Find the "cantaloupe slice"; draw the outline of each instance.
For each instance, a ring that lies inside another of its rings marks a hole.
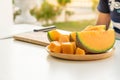
[[[47,34],[49,41],[58,41],[61,34],[58,30],[55,29],[55,30],[48,31]]]
[[[84,50],[80,48],[76,48],[75,55],[85,55],[85,51]]]
[[[60,42],[56,41],[54,41],[50,42],[50,44],[48,45],[48,49],[52,52],[59,53],[61,53],[61,46]]]
[[[74,51],[75,46],[74,43],[70,42],[65,42],[61,44],[62,48],[62,53],[69,54],[74,54],[75,49]]]
[[[77,32],[77,46],[83,49],[87,52],[94,53],[100,53],[105,52],[113,47],[115,40],[115,33],[113,29],[109,29],[106,31],[94,31],[96,30],[85,31]]]
[[[83,31],[87,31],[96,30],[101,31],[101,30],[105,31],[106,30],[106,26],[104,25],[94,25],[96,26],[89,25],[91,26],[87,26]],[[71,32],[70,35],[70,41],[76,41],[76,32]]]
[[[69,35],[60,35],[59,40],[57,41],[62,42],[70,42],[70,40]]]
[[[73,46],[74,52],[76,51],[76,42],[71,42]]]
[[[70,35],[70,41],[76,41],[76,32],[71,32]]]
[[[96,30],[100,30],[98,31],[102,30],[106,30],[106,26],[104,25],[94,25],[96,26],[89,25],[91,26],[87,26],[83,31]]]

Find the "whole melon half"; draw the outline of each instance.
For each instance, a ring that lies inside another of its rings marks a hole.
[[[98,31],[94,30],[96,31],[93,30],[89,31],[84,31],[78,32],[76,33],[76,37],[77,41],[76,39],[77,46],[83,49],[87,52],[92,53],[100,53],[105,52],[113,47],[113,46],[115,42],[115,33],[113,29],[109,29],[104,31],[102,30],[103,31]]]

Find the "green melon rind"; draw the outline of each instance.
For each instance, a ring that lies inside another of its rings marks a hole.
[[[49,31],[47,33],[48,40],[50,41],[50,42],[54,40],[52,39]]]
[[[105,52],[113,47],[113,46],[115,42],[115,39],[112,45],[111,43],[111,46],[107,48],[102,50],[98,50],[91,48],[85,44],[83,40],[82,40],[78,34],[77,35],[77,41],[79,42],[76,42],[80,44],[76,44],[81,48],[83,48],[86,52],[95,53],[100,53]]]
[[[77,43],[76,41],[78,47],[79,47],[85,50],[86,52],[91,53],[100,53],[105,52],[112,48],[114,46],[115,40],[114,41],[111,45],[111,46],[105,49],[101,50],[99,50],[93,49],[86,45],[80,37],[78,33],[76,33],[76,37],[77,41],[76,39]]]

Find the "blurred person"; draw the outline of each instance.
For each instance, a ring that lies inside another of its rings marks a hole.
[[[111,21],[113,25],[113,29],[115,30],[116,35],[116,39],[119,39],[120,41],[120,0],[99,0],[98,8],[99,14],[98,16],[97,25],[106,25],[107,29],[109,28],[110,24]]]

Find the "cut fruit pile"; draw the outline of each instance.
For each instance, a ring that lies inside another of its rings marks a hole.
[[[69,34],[63,34],[58,31],[59,30],[54,30],[48,31],[48,39],[50,40],[50,44],[48,45],[48,49],[52,52],[56,53],[67,54],[81,55],[85,55],[87,53],[102,53],[107,51],[112,48],[115,42],[115,33],[113,29],[108,29],[107,31],[105,25],[98,25],[96,26],[89,26],[85,28],[85,29],[80,32],[72,32]]]
[[[80,55],[85,55],[85,51],[82,49],[78,47],[77,48],[75,42],[61,42],[57,41],[53,41],[49,44],[51,45],[48,45],[48,48],[51,52],[58,53],[73,54]]]

